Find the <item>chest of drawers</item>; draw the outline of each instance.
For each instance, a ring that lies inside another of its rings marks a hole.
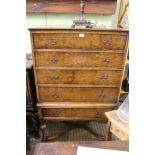
[[[45,120],[106,120],[105,112],[113,109],[117,104],[119,97],[123,74],[128,45],[128,30],[112,30],[108,29],[106,30],[84,29],[30,29],[31,37],[33,58],[35,78],[35,82],[37,91],[38,103],[38,108],[40,119]]]

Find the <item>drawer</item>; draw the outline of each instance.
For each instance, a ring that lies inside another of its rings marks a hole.
[[[60,70],[56,70],[44,69],[46,70],[41,69],[37,69],[36,71],[37,79],[37,83],[40,84],[78,84],[103,85],[115,85],[119,86],[120,85],[121,75],[121,71],[111,71],[93,70],[66,70],[62,69]]]
[[[124,54],[120,53],[108,53],[90,52],[46,52],[42,51],[44,52],[36,52],[34,53],[35,57],[35,66],[38,67],[93,67],[118,68],[122,68],[123,66],[123,62]]]
[[[124,50],[126,46],[127,36],[128,35],[114,34],[97,34],[81,33],[85,35],[81,35],[82,37],[81,36],[80,38],[80,33],[74,33],[70,32],[71,33],[33,33],[33,48],[36,49],[59,49],[63,48],[70,49],[99,49],[108,50],[106,49],[113,50]]]
[[[117,100],[118,92],[118,88],[111,88],[105,87],[107,88],[97,87],[50,87],[40,86],[38,87],[39,97],[39,102],[100,102],[115,103]]]
[[[45,117],[52,117],[50,118],[60,117],[62,120],[63,116],[66,120],[67,118],[70,119],[76,119],[74,118],[79,119],[81,118],[88,119],[86,118],[91,119],[102,119],[106,120],[105,114],[103,114],[107,111],[113,110],[111,109],[113,108],[43,108],[42,111],[42,116]]]

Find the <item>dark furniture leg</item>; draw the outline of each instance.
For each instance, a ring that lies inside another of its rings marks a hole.
[[[41,139],[43,142],[47,141],[46,130],[46,126],[45,122],[42,122],[41,125],[40,129],[41,127]]]

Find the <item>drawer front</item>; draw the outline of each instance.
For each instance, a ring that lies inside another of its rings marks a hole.
[[[103,114],[107,111],[109,111],[113,109],[111,108],[64,108],[66,109],[60,108],[44,108],[43,107],[42,112],[43,117],[57,117],[74,118],[72,119],[77,118],[81,118],[98,119],[106,119],[105,114]]]
[[[97,88],[91,87],[87,88],[83,87],[84,88],[74,87],[54,87],[55,88],[47,87],[41,87],[41,86],[38,88],[39,92],[39,101],[42,102],[108,102],[115,103],[117,100],[118,92],[118,88]]]
[[[105,34],[90,34],[88,33],[80,35],[80,33],[75,33],[69,32],[71,33],[62,33],[64,34],[58,33],[34,33],[33,36],[33,48],[38,49],[58,49],[62,48],[73,49],[82,49],[80,48],[89,49],[99,49],[108,50],[106,49],[113,50],[122,50],[126,48],[127,35],[123,35]]]
[[[122,68],[123,66],[123,62],[124,54],[118,53],[110,53],[84,52],[35,52],[35,63],[36,67],[97,67]]]
[[[37,69],[36,71],[37,79],[37,83],[40,84],[82,84],[99,85],[115,85],[119,86],[120,84],[121,71],[109,71],[83,70],[52,70],[44,69],[46,70],[41,69]]]

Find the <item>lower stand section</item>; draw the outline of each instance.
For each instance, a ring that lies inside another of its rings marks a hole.
[[[50,136],[47,136],[46,133],[46,126],[45,122],[42,122],[41,129],[41,134],[42,134],[41,138],[43,142],[51,141],[63,135],[72,130],[77,128],[81,128],[88,131],[90,133],[96,137],[96,139],[103,141],[107,140],[106,139],[106,136],[101,135],[92,130],[91,128],[86,125],[90,122],[88,121],[86,122],[81,122],[83,123],[79,122],[64,122],[67,126],[68,128],[65,130],[57,132]]]

